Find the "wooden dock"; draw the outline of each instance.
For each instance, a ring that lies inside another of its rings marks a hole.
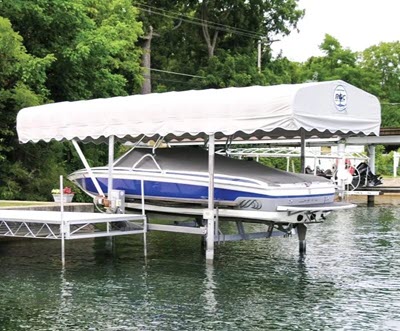
[[[367,203],[368,206],[383,205],[400,205],[400,186],[377,186],[373,187],[366,187],[357,189],[354,193],[347,195],[347,200],[354,203]],[[366,195],[367,199],[364,199]]]

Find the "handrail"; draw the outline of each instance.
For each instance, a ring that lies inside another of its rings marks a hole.
[[[147,157],[150,157],[153,161],[154,163],[161,173],[165,173],[164,172],[159,165],[153,156],[154,155],[148,154],[143,155],[132,167],[131,170],[135,170],[135,169],[138,165],[139,164]]]
[[[132,150],[136,149],[143,140],[145,137],[145,135],[141,135],[143,136],[136,142],[135,142],[131,148],[121,156],[113,162],[113,165],[117,164],[118,162],[128,154],[132,152]]]

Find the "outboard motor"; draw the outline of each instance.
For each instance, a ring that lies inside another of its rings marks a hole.
[[[380,175],[376,175],[372,173],[369,166],[364,161],[357,166],[357,169],[361,179],[361,183],[364,183],[363,187],[364,186],[374,186],[381,185],[382,183],[382,178]]]

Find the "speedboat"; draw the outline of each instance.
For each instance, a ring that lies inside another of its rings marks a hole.
[[[344,208],[335,203],[335,185],[328,179],[308,174],[291,173],[265,166],[255,161],[229,158],[215,153],[214,198],[221,217],[282,221],[282,211],[287,216],[292,215],[292,222],[313,221],[334,209]],[[159,148],[155,150],[147,148],[133,148],[115,162],[112,171],[113,189],[125,191],[126,200],[131,202],[130,206],[140,208],[140,202],[143,187],[147,210],[166,212],[177,214],[201,214],[201,210],[207,207],[209,178],[208,169],[208,152],[200,147],[177,147],[175,148]],[[95,186],[87,170],[83,169],[73,173],[68,177],[91,197],[98,195]],[[107,192],[109,169],[105,166],[91,169],[103,191]]]

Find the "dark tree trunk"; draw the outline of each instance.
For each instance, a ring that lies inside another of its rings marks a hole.
[[[208,15],[207,2],[208,1],[204,0],[202,4],[201,14],[202,18],[202,25],[203,35],[205,39],[207,45],[208,53],[209,58],[213,58],[214,54],[216,43],[218,36],[218,30],[214,32],[212,39],[209,33],[207,21],[208,21]]]
[[[151,69],[150,71],[151,65],[151,43],[153,36],[153,30],[152,26],[150,26],[149,33],[147,36],[143,37],[144,41],[143,48],[142,62],[142,66],[144,71],[144,81],[142,87],[141,94],[146,94],[151,93]]]

